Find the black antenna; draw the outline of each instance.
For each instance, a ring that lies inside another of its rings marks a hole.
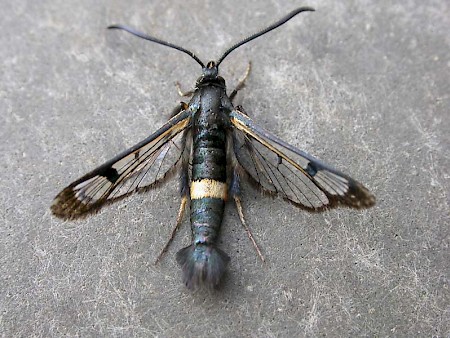
[[[219,65],[232,51],[246,43],[277,28],[285,23],[291,19],[298,14],[305,11],[316,11],[310,7],[300,7],[279,20],[270,26],[260,31],[237,43],[223,53],[216,65],[217,68]],[[177,50],[181,51],[187,54],[193,58],[196,62],[200,64],[203,69],[205,67],[204,63],[191,51],[184,48],[168,42],[137,31],[132,28],[122,25],[117,24],[109,26],[108,25],[108,29],[120,29],[128,32],[140,38],[173,48]]]
[[[298,14],[305,11],[315,11],[315,9],[308,7],[300,7],[279,20],[270,26],[257,33],[256,33],[241,41],[237,43],[223,53],[216,65],[217,66],[234,50],[239,47],[248,42],[256,38],[269,32],[270,31],[279,27]]]
[[[185,53],[192,57],[195,61],[200,64],[203,69],[205,67],[202,61],[192,52],[184,48],[165,41],[148,35],[137,31],[132,28],[125,26],[117,24],[106,27],[109,29],[119,29],[124,30],[140,38],[154,42],[163,45],[176,49]]]

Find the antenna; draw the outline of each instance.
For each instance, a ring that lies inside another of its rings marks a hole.
[[[230,53],[239,47],[250,41],[259,37],[277,28],[285,23],[291,19],[298,14],[305,11],[315,11],[315,9],[308,7],[300,7],[287,15],[268,27],[259,32],[256,33],[237,43],[224,52],[220,58],[216,65],[218,66]]]
[[[298,14],[305,11],[316,11],[310,7],[300,7],[293,11],[276,22],[268,27],[262,30],[233,45],[232,47],[225,51],[216,64],[216,67],[234,50],[250,41],[259,37],[277,28],[285,23],[291,19]],[[126,31],[140,38],[160,44],[183,52],[187,54],[193,58],[196,62],[200,64],[202,68],[206,68],[204,64],[193,52],[188,50],[184,48],[171,43],[151,36],[144,33],[139,32],[132,28],[120,24],[116,24],[106,27],[109,29],[118,29]]]
[[[148,35],[137,31],[132,28],[118,24],[117,24],[106,27],[109,29],[120,29],[128,32],[140,38],[150,41],[176,49],[185,53],[192,57],[195,61],[200,64],[203,69],[205,67],[203,63],[193,52],[188,50],[184,48],[171,43]]]

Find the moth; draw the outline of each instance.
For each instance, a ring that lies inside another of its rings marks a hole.
[[[183,220],[187,203],[189,204],[192,235],[192,244],[177,252],[176,259],[182,267],[184,284],[191,290],[203,285],[212,289],[218,286],[230,260],[229,256],[217,246],[217,241],[226,202],[231,200],[235,202],[241,222],[261,259],[264,258],[244,218],[241,200],[241,183],[244,179],[266,194],[280,197],[305,211],[318,212],[339,206],[345,206],[358,209],[372,207],[375,203],[375,197],[359,182],[285,142],[260,126],[239,106],[234,106],[233,101],[238,91],[243,88],[250,69],[250,63],[245,76],[231,93],[227,94],[225,81],[219,74],[219,66],[230,53],[242,45],[279,27],[301,12],[315,11],[309,7],[300,7],[266,28],[235,44],[224,52],[218,61],[209,61],[206,65],[192,52],[181,47],[145,34],[123,25],[113,25],[107,28],[123,30],[140,38],[173,48],[189,55],[202,67],[202,73],[196,82],[194,91],[186,94],[191,97],[189,103],[182,103],[175,110],[168,122],[145,139],[67,186],[55,198],[51,208],[54,215],[63,219],[78,219],[97,212],[105,206],[136,193],[141,193],[159,187],[171,177],[178,173],[181,202],[176,222],[169,239],[157,260],[166,252]]]

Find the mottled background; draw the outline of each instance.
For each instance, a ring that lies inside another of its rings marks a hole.
[[[0,161],[1,165],[0,214],[0,334],[8,336],[253,336],[446,336],[450,334],[449,286],[450,6],[448,0],[422,1],[265,1],[70,1],[1,1],[0,70]],[[190,241],[187,221],[160,265],[152,264],[174,224],[178,206],[177,184],[115,204],[94,217],[78,222],[64,222],[51,216],[49,206],[55,194],[67,184],[124,149],[143,139],[165,120],[179,100],[174,83],[179,80],[185,89],[191,88],[200,73],[199,65],[184,54],[131,37],[123,32],[105,30],[108,24],[125,23],[196,51],[203,60],[216,59],[227,46],[269,24],[299,5],[311,5],[318,11],[301,14],[282,28],[232,53],[220,68],[230,87],[234,87],[251,59],[254,69],[238,100],[260,123],[288,141],[359,179],[377,195],[377,206],[365,212],[345,209],[310,215],[283,202],[264,197],[247,187],[243,200],[250,225],[268,261],[262,265],[243,230],[234,207],[227,207],[220,246],[233,257],[223,286],[218,292],[188,292],[181,283],[181,273],[174,259],[175,252]]]

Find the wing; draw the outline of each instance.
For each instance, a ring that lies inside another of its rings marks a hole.
[[[254,184],[270,195],[277,195],[297,206],[308,211],[320,211],[342,205],[354,208],[366,208],[375,205],[375,197],[361,184],[344,174],[330,167],[302,151],[288,144],[257,125],[245,114],[240,107],[230,113],[231,124],[235,127],[233,135],[234,152],[239,163],[245,170]]]
[[[102,207],[136,192],[143,192],[155,187],[174,172],[185,151],[189,151],[186,146],[186,141],[192,113],[190,110],[183,110],[171,119],[157,131],[144,140],[72,183],[58,194],[55,198],[51,208],[54,215],[64,219],[76,219],[98,211]]]

